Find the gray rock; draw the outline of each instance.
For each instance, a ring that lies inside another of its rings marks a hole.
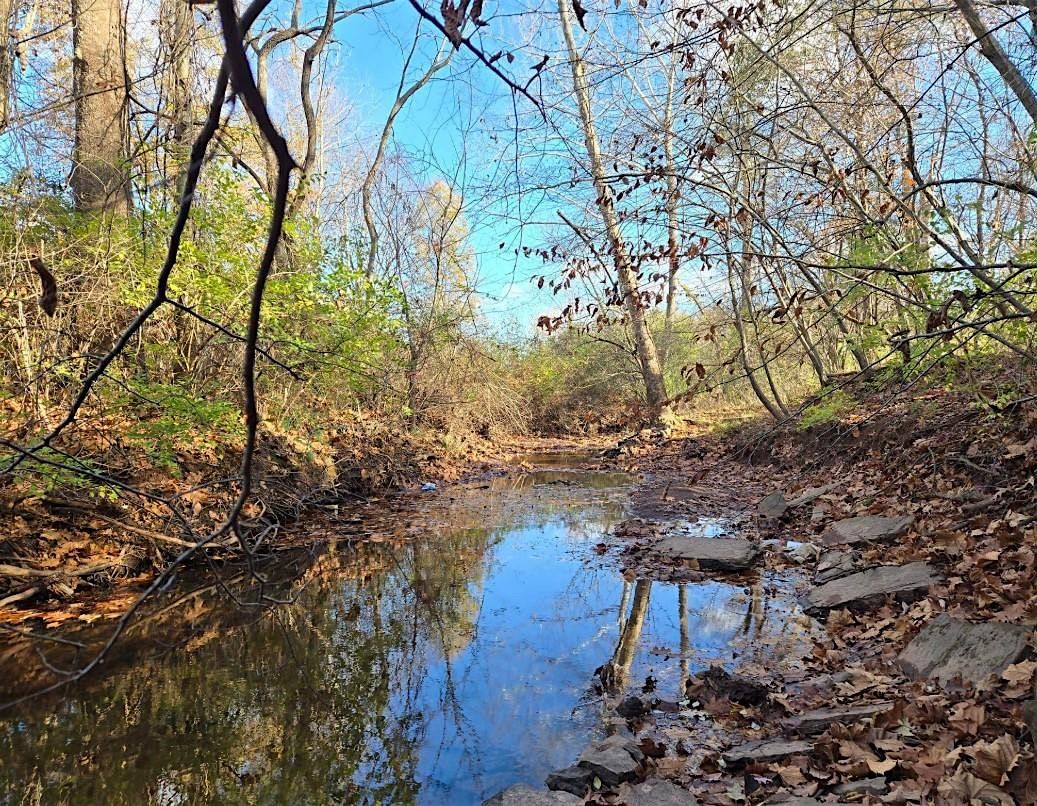
[[[578,765],[590,769],[606,786],[615,786],[623,782],[636,779],[644,757],[638,746],[625,737],[613,736],[586,749],[579,758]]]
[[[627,719],[635,719],[643,717],[651,711],[650,705],[639,697],[631,696],[623,700],[615,709],[618,715]]]
[[[812,735],[821,733],[833,724],[840,723],[847,724],[874,717],[890,710],[893,706],[892,702],[884,701],[861,705],[812,710],[791,718],[787,721],[790,727],[803,735]]]
[[[592,789],[595,775],[590,768],[578,766],[573,766],[550,773],[544,782],[549,790],[562,791],[576,795],[582,798]]]
[[[861,516],[840,520],[831,524],[821,537],[821,542],[828,546],[890,539],[904,533],[913,522],[913,516],[907,515],[894,517],[882,516]]]
[[[694,561],[701,570],[731,571],[740,571],[749,568],[758,559],[760,552],[757,546],[747,540],[728,538],[699,538],[676,535],[661,539],[652,546],[653,551],[668,559],[681,562]]]
[[[810,753],[814,743],[804,740],[787,741],[782,739],[765,739],[733,748],[722,754],[722,759],[729,766],[755,762],[762,763],[779,760],[792,755],[800,755]]]
[[[564,792],[554,792],[537,789],[525,784],[516,784],[483,801],[483,806],[575,806],[584,802],[583,798]]]
[[[860,557],[858,553],[852,550],[833,550],[825,551],[820,558],[816,567],[814,581],[818,586],[852,573],[858,570]]]
[[[946,683],[957,677],[978,688],[983,686],[991,675],[999,675],[1006,667],[1021,659],[1034,628],[1027,625],[1014,625],[990,622],[974,624],[952,618],[946,614],[941,614],[927,625],[908,645],[897,659],[897,664],[908,677]]]
[[[845,782],[835,786],[830,790],[833,794],[840,795],[881,795],[886,793],[888,789],[888,785],[885,778],[881,777],[874,777],[872,778]]]
[[[796,497],[787,503],[790,508],[796,508],[811,503],[819,497],[833,491],[840,485],[839,481],[818,487],[811,487],[806,489]]]
[[[763,498],[759,503],[757,508],[760,515],[765,518],[777,520],[781,518],[788,508],[788,503],[784,495],[781,491],[774,491]]]
[[[787,549],[786,553],[789,558],[798,563],[802,564],[820,557],[821,549],[817,546],[808,542],[799,542]]]
[[[612,735],[604,739],[595,746],[613,747],[622,749],[628,753],[639,763],[643,762],[645,757],[644,754],[636,742],[631,737],[619,735]]]
[[[796,796],[783,794],[777,794],[763,801],[763,805],[768,806],[852,806],[852,804],[841,802],[820,801],[813,798]]]
[[[626,798],[626,806],[697,806],[697,801],[691,793],[669,781],[663,780],[650,780],[631,788]]]
[[[879,566],[838,578],[812,590],[801,601],[806,613],[810,615],[820,615],[832,609],[846,607],[859,610],[867,609],[880,605],[890,594],[900,601],[913,601],[926,595],[930,586],[936,579],[935,571],[925,562],[914,562],[901,566]]]

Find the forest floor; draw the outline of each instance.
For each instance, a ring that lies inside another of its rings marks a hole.
[[[1037,442],[1037,404],[1025,394],[998,406],[989,399],[999,380],[994,372],[978,391],[918,383],[891,395],[887,385],[855,386],[851,405],[807,415],[782,426],[755,422],[727,433],[629,440],[613,461],[647,475],[630,502],[634,517],[617,528],[608,549],[631,575],[689,582],[718,576],[734,580],[795,567],[802,580],[801,601],[813,618],[808,656],[764,669],[750,664],[732,676],[715,669],[692,677],[683,703],[662,702],[647,694],[617,704],[638,745],[628,750],[650,757],[651,776],[676,780],[702,803],[1037,803],[1037,716],[1034,624],[1037,620],[1037,506],[1034,494]],[[745,543],[753,570],[737,571],[744,557],[717,556],[715,539],[698,558],[687,541],[667,542],[668,524],[705,517],[725,520]],[[634,795],[624,786],[591,797],[591,802],[616,803]],[[703,710],[727,735],[702,734]],[[1033,379],[1014,377],[1014,388],[1034,388]]]

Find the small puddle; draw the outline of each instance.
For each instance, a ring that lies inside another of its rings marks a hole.
[[[718,662],[730,668],[802,652],[804,635],[788,583],[771,577],[683,584],[623,580],[613,562],[591,550],[623,516],[625,474],[579,472],[558,464],[422,497],[406,528],[419,536],[397,549],[368,545],[356,554],[341,551],[325,553],[296,600],[231,628],[208,625],[202,616],[186,648],[143,656],[61,693],[0,714],[0,803],[45,802],[186,804],[200,802],[249,803],[474,804],[517,781],[541,785],[548,771],[571,764],[588,740],[599,733],[606,712],[592,672],[610,660],[620,684],[638,692],[649,675],[658,681],[655,696],[679,701],[682,677]],[[706,522],[698,533],[720,533],[723,522]]]

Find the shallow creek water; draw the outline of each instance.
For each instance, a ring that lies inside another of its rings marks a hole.
[[[592,549],[622,517],[628,479],[624,474],[576,472],[557,462],[550,467],[426,495],[416,502],[407,542],[327,551],[307,574],[294,602],[239,619],[212,620],[214,609],[225,615],[235,605],[198,598],[197,628],[186,642],[158,619],[149,640],[180,644],[166,652],[143,652],[69,689],[0,713],[0,803],[251,803],[474,804],[517,781],[540,785],[548,771],[571,764],[587,742],[600,733],[605,708],[592,686],[594,670],[610,659],[618,663],[625,685],[638,692],[649,674],[658,681],[655,696],[678,701],[681,677],[718,662],[730,668],[745,661],[763,664],[797,640],[793,602],[787,584],[772,578],[673,584],[625,581],[613,557],[598,557]],[[701,523],[699,533],[716,534],[718,524]]]

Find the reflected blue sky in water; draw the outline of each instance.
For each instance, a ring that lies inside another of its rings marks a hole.
[[[168,803],[231,802],[474,804],[513,782],[541,783],[548,771],[571,764],[602,722],[602,698],[592,688],[594,670],[613,657],[636,595],[609,558],[597,557],[591,549],[621,516],[622,476],[582,477],[566,471],[505,478],[427,500],[429,532],[397,554],[383,557],[363,574],[349,573],[351,558],[339,555],[342,574],[326,574],[290,607],[280,608],[256,623],[210,634],[190,650],[144,659],[0,722],[0,803],[17,802],[24,790],[38,790],[42,802]],[[774,639],[791,631],[790,603],[758,581],[735,584],[713,581],[686,585],[685,671],[772,651]],[[682,646],[678,586],[653,582],[638,589],[650,597],[627,679],[638,690],[649,673],[660,681],[657,696],[678,700]]]

